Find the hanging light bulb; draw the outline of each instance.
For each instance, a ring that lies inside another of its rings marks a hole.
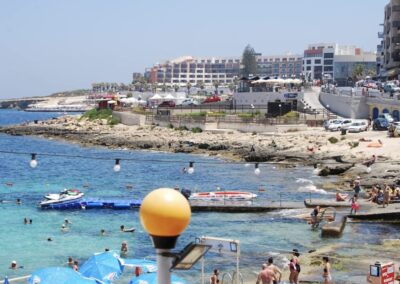
[[[113,168],[114,172],[119,172],[121,168],[120,163],[120,159],[115,159],[115,164]]]
[[[255,170],[254,171],[255,175],[259,176],[258,175],[260,174],[259,163],[255,163]]]
[[[194,172],[194,162],[189,162],[189,167],[187,171],[189,174],[193,174]]]
[[[31,156],[30,167],[32,168],[36,168],[37,166],[36,154],[32,153]]]

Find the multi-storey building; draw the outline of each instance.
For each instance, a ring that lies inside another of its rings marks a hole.
[[[335,48],[335,44],[327,43],[322,43],[318,44],[312,44],[304,51],[303,68],[303,73],[308,81],[315,80],[321,80],[324,74],[333,78],[333,67]]]
[[[159,64],[157,64],[150,68],[146,69],[145,75],[151,83],[164,83],[168,85],[178,84],[183,85],[189,83],[194,86],[200,84],[211,85],[217,80],[221,85],[226,84],[233,83],[236,77],[240,77],[241,57],[222,57],[200,58],[194,58],[190,56],[182,57]],[[263,56],[257,53],[256,58],[258,69],[258,74],[253,75],[284,77],[291,78],[295,77],[299,78],[302,71],[302,57],[298,55],[270,56]]]
[[[379,31],[378,34],[379,44],[377,45],[376,56],[376,74],[380,77],[385,77],[386,73],[384,59],[385,52],[384,45],[384,34],[383,30],[381,31]],[[380,26],[384,27],[384,24],[380,24]]]
[[[372,76],[376,74],[376,54],[373,52],[363,52],[360,48],[356,48],[353,54],[341,55],[335,55],[334,60],[334,79],[338,86],[351,86],[354,84],[353,79],[353,72],[356,67],[360,65],[363,66],[364,74]]]
[[[319,44],[315,44],[309,45],[307,49],[304,51],[303,68],[303,72],[307,80],[320,80],[323,78],[329,78],[334,80],[343,85],[347,84],[343,81],[347,81],[349,77],[351,77],[354,67],[359,64],[363,65],[365,71],[374,69],[371,73],[375,73],[376,69],[376,54],[369,52],[363,52],[362,49],[352,45],[342,45],[330,43],[321,43]],[[372,64],[375,67],[371,68]]]
[[[263,77],[268,76],[278,77],[285,78],[292,78],[294,77],[299,78],[302,73],[302,69],[303,59],[301,55],[295,55],[287,54],[289,55],[271,56],[258,56],[256,60],[257,60],[258,70],[259,75]]]
[[[389,79],[398,78],[399,73],[400,61],[400,33],[400,0],[391,0],[385,7],[384,30],[384,67],[387,72],[386,74]]]

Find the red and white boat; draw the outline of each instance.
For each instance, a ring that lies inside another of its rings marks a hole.
[[[231,191],[219,191],[215,192],[202,192],[194,193],[190,195],[189,200],[251,200],[257,197],[257,195],[249,192]]]

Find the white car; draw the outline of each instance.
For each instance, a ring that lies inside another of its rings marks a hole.
[[[184,106],[190,106],[197,105],[201,104],[197,101],[192,99],[186,99],[181,102],[183,103],[178,104]]]
[[[354,121],[350,119],[346,119],[342,120],[342,125],[340,129],[348,129],[349,126],[355,122],[356,121]]]
[[[367,131],[368,127],[368,124],[365,122],[355,122],[348,126],[348,132],[354,132],[359,133],[357,132]]]
[[[338,121],[335,121],[329,124],[327,128],[327,130],[332,131],[336,131],[340,130],[342,126],[342,121],[340,120],[336,120]]]
[[[340,119],[331,119],[329,120],[324,121],[323,128],[324,126],[325,130],[329,130],[329,126],[332,124],[343,121]]]

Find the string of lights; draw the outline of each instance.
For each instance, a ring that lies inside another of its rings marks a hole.
[[[31,157],[30,163],[29,163],[32,168],[36,168],[38,166],[38,162],[37,157],[40,156],[57,157],[83,159],[99,160],[103,160],[107,161],[114,160],[115,162],[113,169],[115,172],[119,172],[121,169],[121,161],[143,162],[152,163],[182,163],[182,160],[160,159],[142,159],[126,157],[127,158],[117,158],[101,156],[77,155],[57,153],[48,153],[44,152],[40,153],[35,153],[14,151],[4,150],[0,150],[0,154],[21,155],[30,155]],[[293,162],[286,162],[282,161],[276,162],[271,161],[267,162],[258,162],[236,161],[230,161],[229,164],[236,164],[248,166],[254,163],[254,173],[258,176],[261,172],[259,166],[260,164],[277,165],[293,165]],[[229,162],[216,160],[210,161],[203,161],[193,162],[195,161],[189,161],[189,166],[186,173],[193,174],[194,172],[194,163],[199,164],[219,164],[223,165]],[[383,164],[396,163],[400,163],[400,160],[383,160],[381,161],[375,161],[375,163]],[[323,162],[325,163],[314,164],[314,168],[317,169],[321,165],[327,165],[332,164],[337,165],[337,162]],[[351,162],[346,164],[352,164]]]

